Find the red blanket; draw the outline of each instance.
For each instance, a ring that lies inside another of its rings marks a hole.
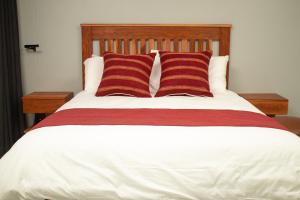
[[[245,111],[223,110],[195,109],[109,109],[81,108],[79,109],[71,109],[59,111],[51,115],[44,120],[37,124],[34,128],[38,128],[50,126],[75,125],[142,125],[165,126],[227,126],[250,127],[263,127],[281,129],[285,130],[287,129],[271,118],[261,114]]]

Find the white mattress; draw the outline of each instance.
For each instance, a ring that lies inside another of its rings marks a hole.
[[[169,200],[200,200],[233,200],[237,199],[252,200],[278,200],[286,199],[293,200],[300,199],[300,139],[292,133],[286,131],[268,128],[244,127],[191,127],[157,126],[62,126],[58,127],[47,127],[34,130],[22,137],[0,161],[0,199],[56,199],[87,199],[108,200],[133,199],[146,200],[150,199]],[[256,108],[231,91],[220,94],[215,94],[215,98],[179,97],[147,98],[119,97],[95,97],[83,91],[60,109],[79,108],[181,108],[229,109],[259,112]]]

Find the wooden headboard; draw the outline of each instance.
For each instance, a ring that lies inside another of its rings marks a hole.
[[[197,52],[203,50],[212,50],[214,41],[218,41],[218,51],[220,56],[229,55],[230,49],[230,35],[231,25],[227,24],[200,25],[196,24],[185,25],[175,24],[81,24],[82,36],[82,62],[93,54],[102,55],[104,51],[112,51],[118,53],[129,54],[144,53],[148,53],[151,49],[155,49],[180,52]],[[93,52],[93,41],[98,41],[98,48],[99,52]],[[83,88],[84,86],[84,82],[85,72],[84,65],[82,65],[82,72]],[[229,64],[227,67],[227,84],[228,86],[229,70]]]

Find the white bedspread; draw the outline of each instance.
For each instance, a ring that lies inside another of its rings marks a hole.
[[[290,132],[268,128],[242,127],[196,127],[152,126],[61,126],[59,127],[47,127],[34,130],[22,137],[0,161],[0,199],[16,200],[21,199],[30,199],[34,200],[47,199],[59,200],[68,199],[119,200],[124,199],[129,200],[233,200],[237,199],[250,200],[300,200],[300,139]],[[259,112],[256,108],[232,92],[228,92],[221,94],[215,94],[215,98],[179,97],[147,98],[117,97],[94,97],[88,93],[82,92],[60,109],[75,108],[182,108],[231,109]]]

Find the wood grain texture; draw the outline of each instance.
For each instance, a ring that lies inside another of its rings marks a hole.
[[[210,51],[214,50],[212,49],[213,41],[211,40],[207,40],[206,45],[207,43],[206,50]]]
[[[84,27],[86,26],[91,27],[95,26],[100,27],[100,26],[104,27],[108,26],[117,27],[121,27],[125,26],[126,27],[131,26],[133,27],[138,26],[136,27],[142,26],[159,27],[163,26],[167,26],[171,27],[178,26],[191,27],[198,26],[210,28],[213,27],[213,28],[218,27],[230,28],[233,26],[230,24],[94,24],[84,23],[80,25],[82,26],[80,27]]]
[[[122,41],[123,40],[119,39],[117,40],[116,41],[116,45],[117,51],[116,52],[120,54],[122,53]],[[100,54],[99,53],[99,55],[100,55]]]
[[[106,40],[102,39],[100,40],[99,41],[99,55],[102,54],[105,49],[105,41]]]
[[[193,52],[191,53],[195,52],[195,46],[196,40],[192,39],[191,41],[190,39],[190,52]]]
[[[130,54],[132,55],[137,54],[137,40],[133,39],[132,38],[131,43]]]
[[[73,96],[73,92],[33,92],[32,94],[26,95],[22,97],[23,105],[23,112],[26,113],[52,113],[56,111],[57,109],[70,100]]]
[[[125,39],[124,42],[124,54],[129,54],[130,50],[129,49],[129,43],[130,45],[129,40],[130,39]],[[102,57],[102,54],[101,55]]]
[[[180,52],[179,46],[179,42],[181,42],[177,39],[174,39],[173,42],[173,51],[176,52]],[[170,44],[169,43],[168,48],[170,48]]]
[[[274,119],[287,128],[288,128],[288,130],[294,133],[300,137],[300,118],[296,117],[288,116],[276,116]]]
[[[239,95],[248,101],[260,110],[267,115],[271,116],[278,115],[284,115],[288,113],[288,99],[285,98],[275,93],[240,93]]]
[[[204,51],[203,50],[203,42],[205,42],[201,39],[199,40],[198,41],[198,52]]]
[[[101,41],[109,41],[108,49],[117,52],[124,52],[125,54],[142,53],[148,52],[155,47],[155,40],[157,43],[157,49],[171,51],[169,50],[174,50],[177,52],[195,52],[195,43],[191,44],[191,41],[198,41],[198,51],[203,49],[203,41],[208,41],[208,47],[210,50],[213,41],[220,41],[219,50],[220,56],[229,55],[230,49],[230,36],[231,24],[81,24],[82,34],[82,61],[83,61],[92,55],[92,42],[96,40],[100,41],[100,55],[104,54],[105,48]],[[84,86],[84,65],[82,65],[82,70],[83,88]],[[117,49],[114,48],[111,41],[118,41],[117,45]],[[229,73],[229,63],[227,69],[227,85],[228,87]],[[123,41],[125,45],[121,46],[119,41]],[[137,45],[137,41],[140,41],[140,45]],[[130,45],[130,41],[135,43]],[[179,41],[182,44],[179,46]]]
[[[161,39],[157,39],[157,49],[158,49],[162,50],[163,46],[163,40]]]
[[[169,51],[171,50],[171,40],[167,38],[166,40],[165,38],[165,48],[162,50]]]
[[[154,45],[155,45],[154,39],[149,39],[149,48],[147,53],[150,53],[151,49],[154,49]]]
[[[229,27],[225,27],[220,30],[220,38],[219,51],[219,55],[222,56],[230,55],[230,34],[231,28]],[[229,83],[229,63],[228,61],[226,73],[227,87],[228,89]]]
[[[92,53],[93,53],[92,50],[93,46],[92,48],[92,28],[88,26],[85,26],[81,28],[82,32],[82,78],[83,76],[82,81],[83,89],[85,84],[84,78],[85,76],[85,69],[84,62],[87,58],[91,57]],[[100,53],[103,53],[102,50],[104,47],[103,48],[100,44]]]
[[[140,45],[141,51],[140,50],[141,54],[145,54],[146,52],[146,43],[145,39],[141,39],[140,41]]]

